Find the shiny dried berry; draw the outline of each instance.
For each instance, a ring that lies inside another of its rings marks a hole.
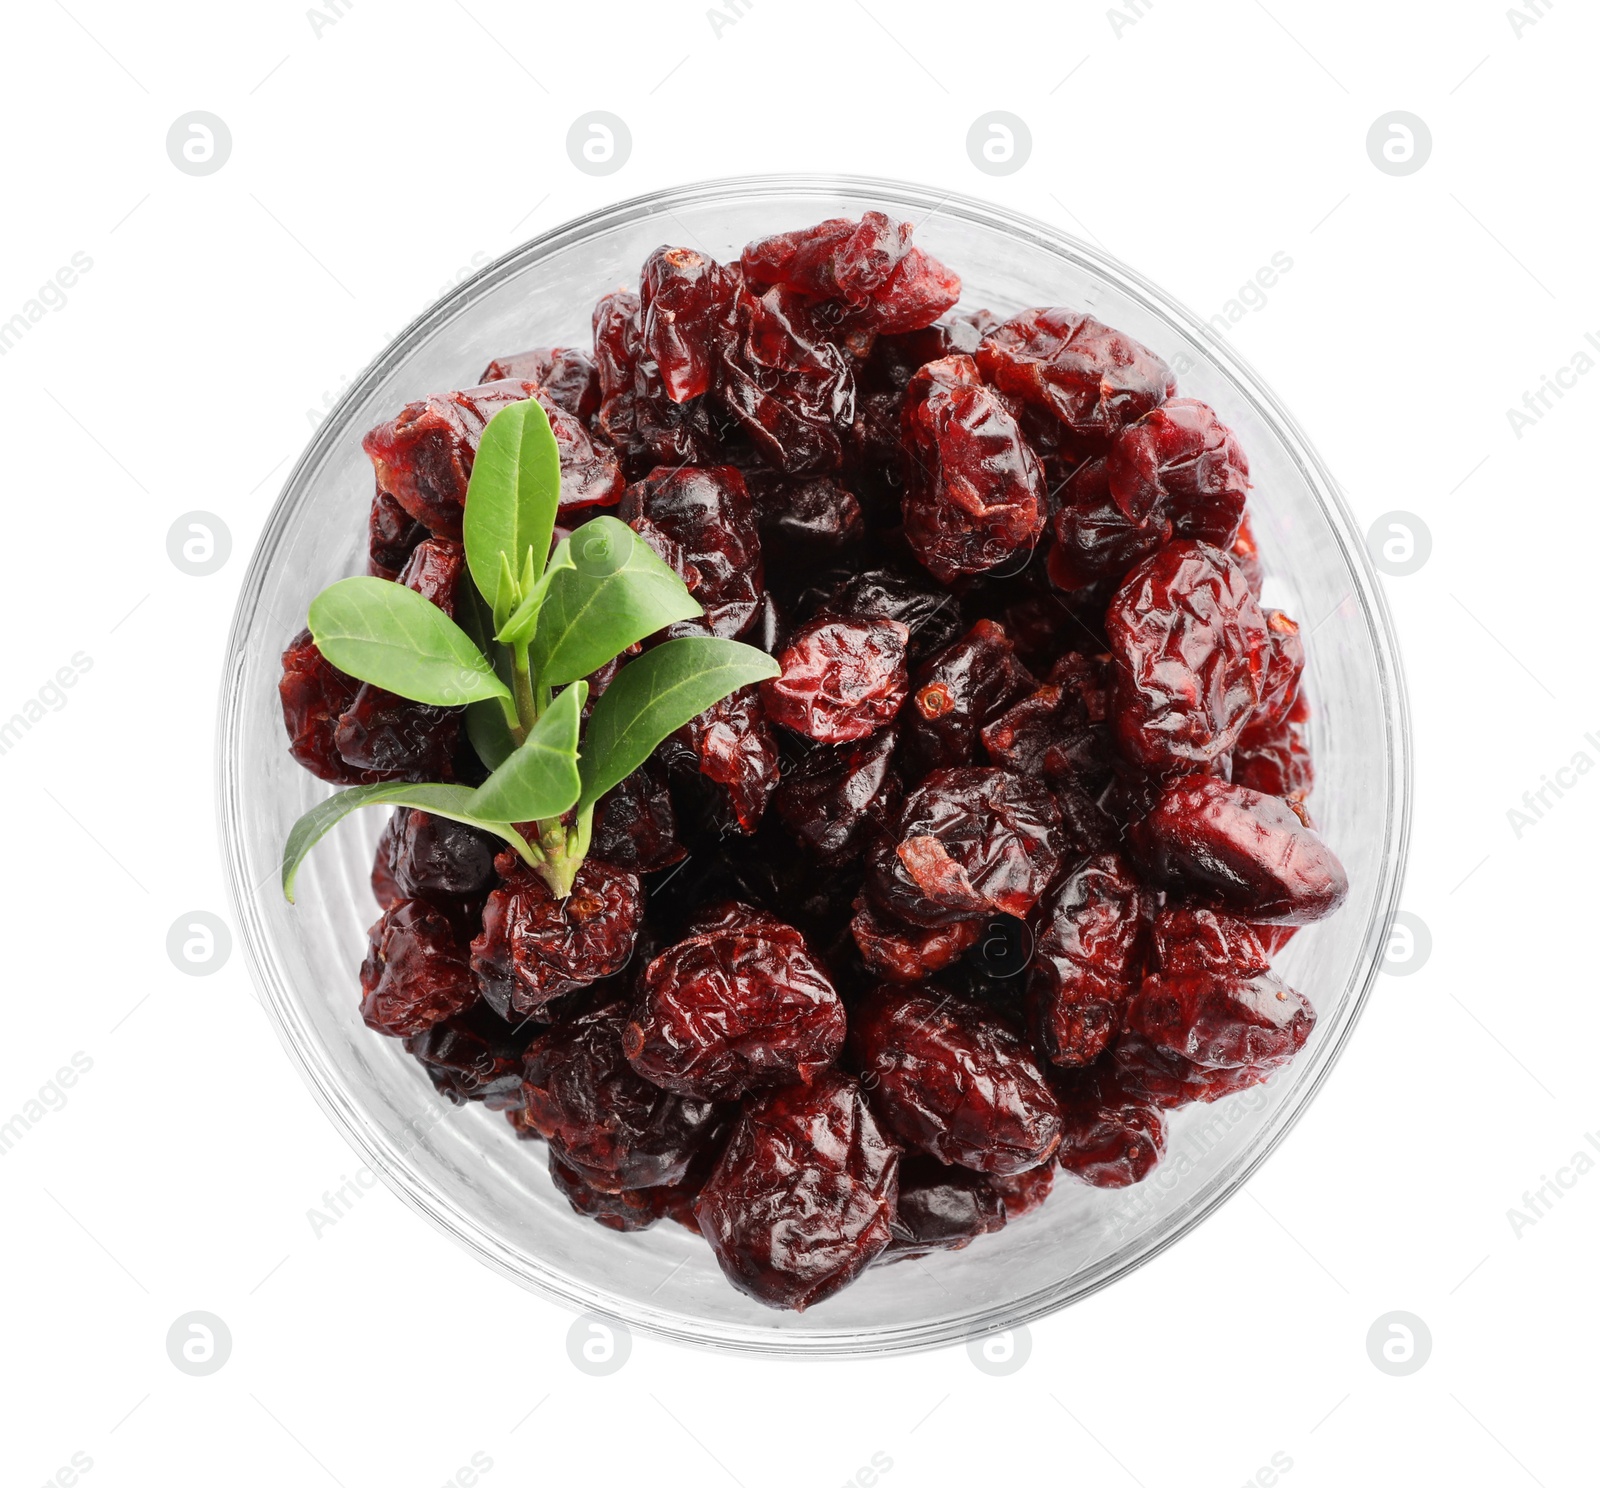
[[[653,872],[682,861],[686,850],[678,839],[673,803],[661,768],[648,761],[601,798],[596,807],[590,853],[614,866],[638,874]]]
[[[845,551],[861,541],[865,530],[861,504],[855,495],[834,477],[819,477],[791,480],[762,473],[747,475],[747,483],[756,502],[763,543],[775,543],[790,557],[803,560],[828,559]]]
[[[381,836],[372,879],[375,894],[384,908],[401,899],[419,899],[433,906],[470,935],[474,933],[487,895],[497,882],[493,862],[500,845],[497,838],[464,824],[418,810],[400,808],[392,815]]]
[[[851,577],[831,592],[824,601],[818,613],[835,618],[887,619],[904,624],[909,631],[908,660],[917,663],[949,644],[962,629],[958,601],[947,591],[928,585],[926,581],[887,569],[872,569]]]
[[[986,1182],[1000,1195],[1007,1223],[1012,1223],[1041,1206],[1052,1191],[1056,1169],[1054,1165],[1048,1164],[1013,1175],[985,1175]]]
[[[405,1050],[421,1063],[437,1091],[454,1105],[481,1101],[489,1110],[508,1110],[522,1107],[523,1047],[526,1041],[482,1003],[406,1039]]]
[[[413,551],[429,534],[427,528],[417,521],[393,498],[380,489],[376,492],[369,513],[367,571],[369,575],[395,581]]]
[[[866,999],[852,1014],[849,1050],[876,1112],[899,1141],[942,1161],[988,1173],[1013,1174],[1049,1161],[1061,1141],[1059,1104],[1026,1045],[1000,1018],[968,1003],[902,988],[881,988]]]
[[[903,789],[893,766],[896,742],[894,732],[885,729],[860,741],[809,750],[795,765],[783,773],[773,799],[774,808],[789,831],[822,864],[838,867],[863,851],[870,832],[897,808]]]
[[[529,1123],[550,1142],[552,1152],[590,1186],[608,1193],[680,1183],[722,1119],[715,1105],[670,1094],[638,1075],[623,1056],[622,1033],[627,1021],[626,1003],[615,1000],[578,1014],[537,1037],[528,1048],[524,1064],[524,1098]]]
[[[1025,311],[991,330],[980,344],[975,357],[985,379],[996,388],[1057,419],[1074,438],[1092,445],[1106,445],[1120,430],[1160,405],[1176,391],[1175,379],[1167,363],[1139,343],[1082,312],[1053,306]]]
[[[1109,657],[1087,657],[1071,651],[1057,661],[1046,684],[1013,705],[979,732],[987,755],[994,764],[1020,774],[1041,776],[1055,783],[1075,782],[1092,788],[1108,781],[1116,760],[1108,722],[1111,679]]]
[[[1000,1193],[987,1176],[962,1168],[947,1166],[930,1157],[915,1154],[902,1159],[893,1240],[881,1259],[886,1262],[928,1255],[938,1251],[963,1249],[979,1236],[999,1231],[1007,1223],[1007,1209]]]
[[[774,289],[759,297],[741,290],[735,302],[733,335],[723,344],[717,383],[718,395],[765,462],[786,474],[799,475],[838,469],[843,460],[843,439],[850,430],[855,416],[854,380],[848,362],[836,346],[815,336],[784,301],[783,291]]]
[[[1121,1189],[1144,1180],[1156,1166],[1165,1148],[1166,1122],[1163,1112],[1121,1086],[1110,1072],[1097,1069],[1078,1071],[1059,1080],[1056,1087],[1062,1104],[1064,1133],[1059,1155],[1060,1166],[1079,1180],[1096,1187]]]
[[[1050,1061],[1063,1066],[1085,1066],[1099,1057],[1120,1030],[1124,1010],[1140,980],[1145,929],[1151,897],[1117,854],[1107,854],[1088,860],[1061,883],[1039,906],[1035,951],[1028,982],[1028,1017],[1035,1044]]]
[[[1074,591],[1103,581],[1120,582],[1134,566],[1149,557],[1172,537],[1172,524],[1160,506],[1135,519],[1112,497],[1107,460],[1098,458],[1084,462],[1062,483],[1053,529],[1056,540],[1050,551],[1048,572],[1052,583],[1061,590]]]
[[[1288,720],[1300,699],[1300,686],[1306,658],[1298,624],[1280,611],[1266,609],[1263,613],[1267,627],[1267,644],[1263,659],[1262,700],[1245,731],[1272,729]]]
[[[1233,544],[1244,513],[1250,483],[1248,462],[1236,437],[1205,403],[1178,397],[1147,414],[1120,434],[1106,459],[1109,490],[1117,506],[1134,521],[1159,512],[1179,537],[1197,539],[1225,549]]]
[[[538,1012],[558,997],[621,971],[630,959],[644,909],[638,877],[591,857],[580,867],[569,896],[558,901],[543,880],[514,853],[504,851],[494,862],[501,884],[488,896],[480,933],[471,943],[471,963],[486,1001],[501,1016],[510,1020]]]
[[[553,1186],[567,1201],[575,1214],[594,1220],[606,1228],[622,1233],[631,1233],[648,1229],[662,1217],[664,1188],[632,1189],[608,1193],[589,1184],[578,1170],[562,1161],[553,1146],[548,1151],[548,1167]]]
[[[636,1071],[664,1089],[706,1100],[729,1100],[771,1085],[810,1080],[834,1062],[845,1040],[845,1013],[832,983],[795,928],[748,906],[735,906],[741,912],[670,947],[649,963],[640,982],[640,1001],[623,1033],[623,1048]]]
[[[917,983],[955,964],[979,939],[983,931],[983,920],[972,919],[930,928],[906,925],[881,914],[865,900],[858,900],[850,930],[867,969],[889,983]]]
[[[921,564],[944,583],[1015,561],[1018,554],[1031,549],[1043,530],[1046,516],[1046,484],[1042,467],[1004,403],[982,382],[972,358],[959,355],[926,365],[912,377],[903,402],[902,434],[909,457],[903,510],[905,537]]]
[[[363,768],[350,764],[339,753],[334,736],[339,717],[348,709],[363,684],[328,663],[317,648],[308,629],[293,637],[283,654],[279,695],[291,756],[303,767],[323,781],[343,785],[367,784],[396,779],[399,771]]]
[[[951,769],[932,772],[907,798],[895,818],[892,831],[871,853],[868,885],[875,902],[903,920],[929,927],[1001,913],[1022,917],[1034,906],[1059,868],[1060,811],[1047,789],[1040,783],[994,769]]]
[[[889,1244],[897,1194],[898,1148],[883,1134],[856,1080],[831,1071],[808,1085],[792,1085],[747,1102],[720,1161],[694,1204],[697,1220],[727,1278],[737,1289],[767,1305],[800,1311],[834,1294],[855,1279]]]
[[[1129,841],[1154,880],[1197,901],[1261,923],[1307,924],[1334,912],[1348,895],[1348,878],[1337,857],[1290,802],[1209,776],[1191,776],[1178,779],[1164,792],[1154,809],[1133,828]]]
[[[400,900],[369,929],[369,949],[360,970],[363,1021],[375,1031],[403,1039],[468,1010],[478,999],[478,991],[465,951],[449,921],[434,908],[417,900]]]
[[[1152,773],[1169,774],[1211,765],[1231,750],[1261,702],[1268,630],[1264,616],[1238,568],[1223,550],[1190,541],[1172,542],[1132,572],[1112,600],[1105,624],[1116,667],[1113,719],[1118,740],[1130,759]]]
[[[1233,974],[1247,979],[1270,971],[1270,961],[1258,927],[1217,911],[1189,906],[1162,907],[1153,921],[1150,948],[1150,971],[1171,976],[1183,973]]]
[[[734,829],[747,834],[756,830],[779,779],[779,752],[758,689],[749,686],[734,693],[695,718],[676,733],[667,754],[668,764],[676,765],[685,756],[701,776],[718,788]]]
[[[1300,730],[1292,724],[1281,723],[1265,729],[1252,725],[1242,733],[1232,756],[1232,779],[1235,784],[1287,800],[1304,802],[1314,786],[1314,771],[1310,755]]]
[[[589,353],[579,348],[555,347],[534,349],[492,361],[479,380],[483,384],[508,379],[537,384],[551,400],[587,426],[600,407],[600,386],[597,366]]]
[[[903,712],[902,735],[905,766],[912,775],[974,763],[980,730],[1037,687],[1037,682],[1017,658],[1014,647],[1004,628],[991,620],[979,620],[965,635],[922,662],[911,679],[910,698]]]
[[[640,345],[643,356],[655,363],[665,397],[678,404],[704,394],[710,388],[716,349],[727,333],[727,318],[740,281],[736,270],[730,271],[704,255],[687,248],[659,247],[646,260],[641,273],[640,312]]]
[[[1244,574],[1248,588],[1260,600],[1265,576],[1258,546],[1252,531],[1248,513],[1242,519],[1230,551],[1231,556]]]
[[[904,701],[908,682],[905,659],[909,630],[900,622],[888,620],[836,620],[819,617],[799,629],[777,657],[783,674],[760,684],[768,718],[820,743],[839,744],[866,737],[892,722]]]
[[[628,487],[618,514],[655,546],[656,533],[668,540],[657,548],[660,556],[676,569],[705,611],[704,624],[715,635],[733,639],[749,629],[757,617],[763,580],[762,549],[754,508],[741,472],[732,467],[660,469]]]

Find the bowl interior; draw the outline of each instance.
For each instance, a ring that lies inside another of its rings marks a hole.
[[[228,659],[220,741],[223,838],[242,932],[264,997],[314,1090],[363,1155],[412,1204],[505,1274],[564,1300],[677,1338],[731,1348],[828,1354],[886,1352],[936,1345],[1024,1321],[1086,1294],[1156,1252],[1234,1190],[1303,1109],[1347,1035],[1378,965],[1405,853],[1407,748],[1399,667],[1382,603],[1350,519],[1306,442],[1253,376],[1196,320],[1115,262],[1043,225],[965,200],[889,182],[774,179],[685,188],[614,208],[521,247],[437,304],[375,361],[317,433],[275,508],[246,579]],[[472,384],[490,358],[539,344],[589,344],[589,309],[602,291],[635,282],[642,259],[664,241],[731,258],[752,237],[878,206],[916,222],[917,241],[963,274],[962,309],[1076,305],[1147,343],[1177,369],[1182,393],[1208,401],[1240,436],[1253,468],[1252,519],[1270,578],[1266,600],[1300,619],[1307,641],[1318,824],[1348,868],[1353,893],[1337,917],[1299,933],[1279,961],[1286,978],[1314,1003],[1320,1020],[1307,1050],[1263,1089],[1174,1113],[1167,1159],[1146,1184],[1116,1193],[1061,1180],[1043,1209],[962,1251],[874,1270],[842,1294],[801,1316],[771,1312],[731,1289],[702,1241],[668,1222],[640,1235],[620,1236],[574,1216],[547,1179],[543,1144],[518,1143],[502,1115],[445,1105],[397,1043],[369,1033],[358,1016],[357,970],[375,911],[367,880],[383,812],[360,812],[317,847],[301,874],[297,906],[286,905],[276,885],[279,850],[292,821],[329,791],[288,758],[276,694],[280,654],[319,588],[361,568],[372,477],[360,435],[417,396]]]

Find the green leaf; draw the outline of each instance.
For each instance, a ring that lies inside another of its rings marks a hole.
[[[509,646],[526,645],[532,638],[536,630],[542,608],[550,586],[558,573],[576,570],[570,554],[570,540],[564,539],[552,553],[543,575],[525,591],[525,597],[495,636],[495,640]]]
[[[502,552],[499,562],[499,572],[492,604],[493,629],[497,630],[509,617],[519,602],[520,594],[508,557]]]
[[[394,782],[353,787],[336,793],[300,817],[292,828],[284,846],[282,862],[282,885],[285,898],[293,903],[295,875],[310,850],[335,824],[357,809],[371,805],[390,805],[411,807],[474,826],[500,837],[513,846],[531,866],[537,863],[530,846],[520,834],[504,823],[483,820],[471,814],[469,803],[474,791],[462,785]]]
[[[561,815],[577,801],[580,789],[578,746],[582,708],[588,693],[588,684],[581,680],[566,688],[543,713],[522,743],[471,796],[470,808],[476,818],[507,822],[523,822]]]
[[[514,704],[508,705],[505,699],[479,699],[467,706],[465,722],[469,739],[483,764],[491,773],[516,747],[508,722],[507,713],[514,710]],[[513,679],[511,656],[502,648],[493,646],[491,641],[492,619],[487,602],[480,596],[470,578],[464,575],[456,593],[458,623],[495,668],[503,683],[509,688]]]
[[[602,515],[581,526],[571,537],[573,569],[555,576],[544,602],[532,648],[532,664],[542,683],[555,686],[586,676],[638,641],[677,621],[694,618],[704,613],[675,572],[623,523]]]
[[[712,637],[690,637],[669,641],[648,651],[621,669],[596,704],[589,721],[580,768],[583,782],[577,805],[587,807],[639,767],[661,740],[737,689],[781,674],[779,664],[767,654],[743,643]]]
[[[510,697],[508,689],[468,634],[428,599],[401,584],[370,576],[342,579],[321,592],[311,603],[308,622],[318,648],[331,664],[355,677],[415,701],[441,706],[459,706],[480,698]]]
[[[560,459],[547,415],[535,398],[502,407],[484,428],[474,459],[463,516],[463,541],[469,569],[481,593],[493,603],[499,602],[501,556],[515,572],[527,548],[533,548],[538,563],[548,554],[560,496]]]

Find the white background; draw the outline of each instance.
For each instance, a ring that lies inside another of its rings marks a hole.
[[[1592,897],[1600,780],[1586,775],[1518,838],[1506,813],[1600,732],[1593,680],[1596,376],[1578,384],[1519,439],[1506,413],[1600,329],[1594,274],[1594,9],[1530,0],[1519,31],[1502,0],[1267,0],[1049,5],[757,0],[718,32],[701,2],[531,8],[511,0],[342,0],[316,25],[299,1],[74,0],[7,7],[0,43],[7,193],[0,247],[0,322],[80,252],[93,266],[1,359],[7,526],[2,717],[22,708],[80,651],[92,665],[0,762],[6,808],[7,1031],[0,1043],[0,1122],[22,1110],[77,1052],[93,1066],[0,1160],[4,1277],[0,1290],[0,1481],[32,1488],[82,1454],[90,1484],[444,1485],[479,1454],[486,1482],[841,1485],[874,1459],[889,1485],[1030,1480],[1106,1485],[1592,1484],[1597,1172],[1518,1234],[1507,1213],[1600,1129]],[[640,1338],[620,1373],[593,1379],[568,1361],[568,1315],[483,1271],[378,1187],[318,1238],[306,1214],[357,1168],[272,1036],[239,951],[212,977],[182,976],[164,950],[169,925],[194,909],[227,915],[212,824],[212,721],[226,627],[251,546],[313,419],[388,338],[460,276],[536,232],[620,197],[713,174],[832,169],[906,177],[985,196],[1088,235],[1209,316],[1280,251],[1294,266],[1231,333],[1328,457],[1363,525],[1396,508],[1422,517],[1434,547],[1419,573],[1385,580],[1407,654],[1418,751],[1415,842],[1405,903],[1433,935],[1425,969],[1386,978],[1319,1102],[1240,1198],[1134,1277],[1033,1328],[1026,1367],[993,1379],[959,1350],[868,1365],[784,1366],[698,1355]],[[613,177],[580,174],[564,149],[569,123],[596,108],[628,121],[633,155]],[[196,1308],[226,1320],[233,1353],[219,1373],[193,1379],[168,1362],[168,1326]],[[1028,122],[1033,155],[1009,177],[980,174],[964,146],[971,121],[1000,108]],[[192,577],[167,559],[168,526],[195,508],[224,518],[234,551],[214,576]],[[234,143],[223,170],[195,178],[168,160],[168,126],[198,108],[225,119]],[[1396,108],[1425,119],[1434,145],[1422,171],[1395,178],[1368,159],[1368,126]],[[1393,1309],[1425,1320],[1433,1351],[1419,1372],[1391,1378],[1368,1359],[1368,1328]]]

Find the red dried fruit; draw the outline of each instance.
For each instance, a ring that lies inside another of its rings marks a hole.
[[[1232,974],[1246,978],[1257,976],[1271,969],[1259,927],[1216,911],[1185,906],[1168,906],[1160,910],[1153,921],[1150,948],[1150,972],[1171,976],[1185,973]]]
[[[1034,545],[1045,525],[1046,491],[1043,469],[1003,402],[983,384],[973,359],[959,354],[925,366],[912,377],[904,400],[902,434],[909,457],[903,510],[905,538],[922,565],[943,582],[998,567]]]
[[[1262,699],[1245,732],[1269,730],[1289,719],[1300,699],[1300,686],[1306,658],[1298,624],[1280,610],[1264,610],[1267,629],[1267,644],[1263,659]]]
[[[1337,857],[1290,802],[1212,777],[1188,776],[1169,785],[1152,811],[1132,829],[1130,841],[1153,879],[1196,900],[1262,923],[1307,924],[1334,912],[1348,895],[1348,878]]]
[[[909,631],[901,622],[886,620],[837,620],[820,618],[798,629],[778,658],[783,674],[760,685],[768,717],[803,735],[826,744],[844,743],[870,735],[892,722],[905,698],[908,681],[905,659]]]
[[[608,1194],[680,1183],[718,1126],[721,1115],[713,1104],[668,1093],[636,1074],[623,1055],[622,1031],[627,1021],[626,1003],[616,1000],[588,1010],[542,1033],[529,1047],[524,1061],[524,1098],[529,1123],[550,1142],[552,1152],[588,1185]]]
[[[596,857],[635,874],[650,873],[670,866],[684,859],[685,849],[678,839],[675,814],[664,776],[658,766],[648,761],[602,797],[596,806],[590,852]]]
[[[906,768],[912,775],[974,763],[980,730],[1037,687],[1037,683],[1017,657],[1007,632],[993,620],[979,620],[964,636],[925,660],[912,676],[909,701],[903,712],[901,731]]]
[[[1065,879],[1039,907],[1034,956],[1028,982],[1028,1022],[1036,1046],[1053,1063],[1068,1067],[1089,1065],[1102,1054],[1120,1030],[1124,1010],[1140,979],[1144,935],[1151,897],[1116,853],[1090,859]]]
[[[718,787],[736,830],[749,834],[757,828],[779,779],[779,752],[757,688],[749,687],[737,691],[692,720],[674,735],[674,740],[701,775]],[[668,748],[668,762],[675,765],[679,757]]]
[[[881,1259],[884,1263],[932,1254],[938,1251],[963,1249],[976,1237],[1001,1230],[1009,1217],[1002,1196],[988,1177],[964,1168],[951,1167],[915,1153],[902,1159],[893,1239]]]
[[[1120,430],[1160,405],[1176,391],[1175,379],[1167,363],[1139,343],[1082,312],[1055,307],[1026,310],[987,333],[975,356],[984,378],[996,388],[1059,420],[1074,438],[1098,445],[1108,443]]]
[[[374,1031],[401,1038],[422,1032],[463,1012],[478,1001],[478,991],[464,948],[447,918],[421,901],[403,900],[385,912],[369,931],[369,949],[360,971],[363,1021]]]
[[[374,496],[369,514],[367,571],[369,575],[394,581],[413,551],[428,535],[427,528],[417,521],[393,498],[380,489]]]
[[[897,1194],[898,1148],[882,1133],[856,1080],[832,1071],[808,1085],[789,1086],[747,1103],[722,1157],[696,1201],[695,1215],[726,1276],[735,1287],[767,1305],[801,1311],[835,1293],[855,1279],[889,1244]]]
[[[649,1188],[607,1192],[589,1185],[578,1170],[563,1162],[552,1146],[548,1153],[548,1167],[552,1183],[577,1215],[594,1220],[607,1228],[620,1233],[631,1233],[648,1229],[662,1217],[664,1188]]]
[[[740,283],[737,271],[730,271],[704,255],[687,248],[660,247],[647,258],[641,273],[640,314],[640,345],[643,355],[655,363],[665,397],[678,404],[704,394],[711,385],[715,352],[727,333],[728,314]]]
[[[483,384],[508,379],[536,384],[548,395],[550,400],[587,426],[598,410],[601,401],[598,370],[592,357],[583,349],[562,347],[545,348],[541,347],[492,361],[478,380]]]
[[[470,826],[418,810],[401,808],[394,812],[380,837],[372,878],[375,895],[385,909],[400,899],[419,899],[433,906],[470,935],[475,932],[486,897],[495,884],[494,860],[499,847],[499,840]]]
[[[329,664],[316,647],[309,630],[303,630],[291,640],[283,655],[279,694],[291,757],[321,780],[340,785],[376,783],[397,778],[397,771],[355,767],[341,757],[333,736],[340,715],[349,707],[363,684]]]
[[[1106,459],[1098,458],[1083,462],[1062,484],[1053,528],[1056,539],[1047,559],[1050,580],[1060,590],[1073,591],[1104,581],[1120,582],[1134,566],[1149,557],[1172,537],[1172,523],[1159,506],[1138,518],[1131,517],[1112,496]]]
[[[1244,574],[1250,591],[1259,601],[1264,581],[1264,570],[1247,513],[1242,519],[1230,551],[1231,555]]]
[[[1163,1112],[1122,1087],[1111,1073],[1099,1069],[1078,1071],[1056,1082],[1063,1113],[1063,1137],[1059,1154],[1060,1166],[1082,1182],[1101,1188],[1123,1188],[1144,1180],[1156,1166],[1165,1148],[1166,1124]]]
[[[763,581],[762,548],[753,505],[741,473],[729,465],[708,469],[660,467],[627,488],[618,516],[632,525],[678,572],[705,611],[704,624],[715,635],[731,638],[744,634],[757,618]],[[655,541],[658,534],[667,540],[664,545]]]
[[[1261,701],[1268,630],[1264,617],[1241,572],[1223,550],[1191,541],[1172,542],[1133,571],[1112,600],[1106,619],[1107,636],[1116,666],[1113,719],[1118,740],[1132,761],[1155,774],[1167,774],[1211,765],[1231,750]]]
[[[545,881],[510,851],[501,853],[494,864],[502,882],[488,897],[480,933],[471,943],[471,964],[485,999],[503,1019],[538,1013],[556,998],[621,971],[630,960],[643,912],[643,896],[637,876],[592,857],[583,862],[567,899],[557,900]]]
[[[623,1049],[636,1071],[664,1089],[706,1100],[730,1100],[766,1086],[811,1080],[833,1063],[844,1043],[846,1019],[843,1007],[823,967],[811,956],[800,933],[774,917],[740,904],[738,913],[673,945],[650,962],[641,979],[639,1003],[623,1033]]]
[[[995,769],[947,769],[933,772],[910,794],[895,817],[892,832],[871,852],[868,887],[877,904],[912,924],[932,927],[1001,913],[1024,917],[1038,900],[1059,868],[1060,811],[1045,786]]]
[[[436,1090],[453,1104],[481,1102],[490,1110],[520,1109],[522,1102],[523,1041],[481,1002],[464,1013],[446,1020],[406,1039],[405,1048],[423,1066]]]
[[[821,863],[836,867],[849,861],[864,849],[869,833],[897,808],[903,788],[892,766],[896,744],[894,732],[886,729],[867,738],[837,746],[812,749],[782,775],[772,803],[790,833]]]
[[[1048,1164],[1013,1175],[985,1175],[985,1180],[1000,1195],[1007,1223],[1012,1223],[1041,1206],[1052,1191],[1056,1169],[1053,1165]]]
[[[1159,512],[1179,537],[1195,539],[1225,548],[1232,546],[1242,520],[1250,484],[1248,462],[1236,437],[1207,405],[1196,400],[1176,398],[1149,413],[1120,433],[1106,460],[1109,491],[1117,506],[1135,522]]]
[[[1108,724],[1110,675],[1109,657],[1088,658],[1071,651],[1054,664],[1049,682],[1013,705],[979,732],[987,755],[994,764],[1020,774],[1041,776],[1055,783],[1077,782],[1092,787],[1106,782],[1116,761]]]
[[[1053,1156],[1061,1140],[1060,1107],[1027,1046],[1000,1018],[968,1003],[901,988],[881,988],[870,995],[853,1013],[848,1047],[875,1109],[889,1130],[902,1142],[941,1161],[988,1173],[1011,1174],[1043,1164]]]
[[[758,297],[741,289],[735,300],[733,335],[722,346],[716,393],[766,463],[787,474],[800,475],[837,469],[843,461],[843,440],[850,430],[855,416],[854,380],[847,360],[835,345],[814,336],[791,311],[779,289]]]
[[[955,964],[981,937],[984,922],[979,919],[962,920],[949,925],[927,928],[906,925],[881,915],[864,899],[858,900],[850,929],[867,969],[890,983],[916,983]]]
[[[796,480],[751,475],[746,478],[757,505],[763,543],[776,542],[800,560],[826,558],[840,554],[862,539],[865,529],[861,506],[856,496],[835,478],[824,477]]]
[[[885,568],[862,572],[840,584],[824,601],[818,613],[835,618],[883,619],[896,621],[908,627],[908,660],[918,662],[949,644],[961,630],[960,609],[953,595],[923,581]]]
[[[1264,729],[1252,725],[1242,733],[1232,756],[1232,782],[1269,795],[1302,802],[1310,795],[1314,782],[1314,772],[1310,755],[1299,729],[1286,722]]]

